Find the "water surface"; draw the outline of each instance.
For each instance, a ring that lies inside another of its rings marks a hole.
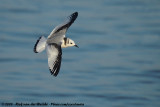
[[[30,103],[43,102],[52,103],[50,102],[61,103],[82,103],[87,107],[156,107],[160,107],[160,41],[160,0],[123,0],[119,1],[113,0],[100,0],[76,1],[72,0],[68,1],[38,0],[16,0],[12,1],[8,0],[1,0],[0,7],[0,87],[0,102],[26,102]],[[67,36],[75,41],[79,45],[79,49],[72,47],[63,50],[63,59],[61,69],[58,76],[56,77],[51,76],[48,69],[47,56],[45,52],[36,55],[33,51],[33,47],[37,39],[42,35],[47,36],[55,26],[63,22],[67,16],[76,11],[80,12],[77,19],[67,32]]]

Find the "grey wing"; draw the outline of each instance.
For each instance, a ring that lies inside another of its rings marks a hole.
[[[49,68],[51,75],[57,76],[59,72],[61,64],[62,53],[61,46],[58,45],[53,43],[54,44],[49,44],[48,43],[47,48],[48,62]]]
[[[78,12],[75,12],[69,16],[68,19],[65,23],[58,26],[52,31],[48,37],[49,38],[50,38],[61,35],[62,36],[63,34],[64,36],[67,30],[72,24],[72,22],[73,24],[76,19],[78,15]]]

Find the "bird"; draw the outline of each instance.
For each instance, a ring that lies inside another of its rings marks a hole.
[[[39,38],[36,42],[34,46],[33,52],[34,51],[35,53],[39,53],[45,50],[47,51],[48,60],[48,64],[51,75],[55,76],[55,78],[58,74],[60,70],[62,57],[62,48],[65,48],[74,46],[78,48],[79,48],[78,45],[76,45],[74,41],[71,39],[65,36],[68,29],[74,22],[78,16],[78,12],[75,12],[73,13],[69,16],[68,16],[66,21],[62,24],[59,25],[54,28],[47,38],[43,36],[39,37]]]

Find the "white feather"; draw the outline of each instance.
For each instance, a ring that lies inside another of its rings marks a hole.
[[[37,40],[37,44],[36,42],[34,50],[37,54],[38,53],[42,52],[45,48],[46,43],[47,39],[43,36],[42,36]]]

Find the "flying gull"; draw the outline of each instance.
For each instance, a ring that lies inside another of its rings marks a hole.
[[[51,75],[57,76],[59,72],[61,64],[62,54],[62,49],[60,48],[64,48],[73,46],[78,47],[72,39],[66,37],[65,35],[68,29],[76,19],[78,15],[78,12],[74,12],[74,13],[70,15],[65,23],[58,26],[53,29],[53,30],[47,38],[46,38],[43,36],[40,37],[37,41],[34,47],[34,51],[35,53],[39,53],[46,49],[48,57],[48,62],[49,68]]]

